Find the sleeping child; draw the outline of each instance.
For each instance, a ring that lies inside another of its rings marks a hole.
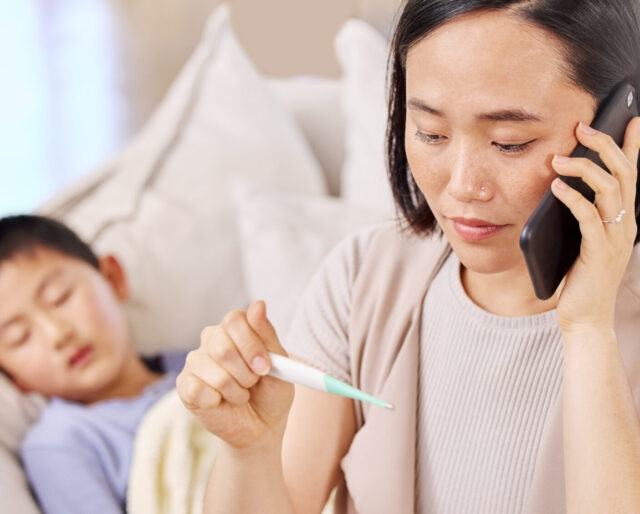
[[[122,305],[130,294],[125,273],[115,256],[99,257],[68,228],[54,220],[37,216],[13,216],[0,219],[0,368],[20,390],[42,393],[51,400],[25,438],[22,448],[22,459],[29,482],[43,511],[48,514],[124,513],[126,491],[136,429],[148,409],[166,392],[175,386],[175,377],[184,364],[184,354],[173,353],[147,362],[136,353]]]

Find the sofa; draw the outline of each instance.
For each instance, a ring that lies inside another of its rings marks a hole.
[[[253,299],[265,299],[270,319],[284,339],[299,297],[324,256],[346,233],[396,216],[384,166],[385,86],[388,40],[360,19],[349,20],[335,37],[335,51],[343,74],[337,79],[309,76],[274,78],[261,76],[247,57],[230,27],[228,6],[221,6],[211,14],[199,45],[156,110],[139,134],[111,160],[64,189],[36,210],[65,221],[100,254],[114,253],[123,263],[131,284],[132,298],[125,306],[137,349],[143,355],[197,347],[202,327],[218,323],[228,310],[246,307]],[[38,395],[20,393],[0,374],[0,492],[4,513],[33,514],[40,512],[29,491],[19,460],[20,441],[47,401]]]

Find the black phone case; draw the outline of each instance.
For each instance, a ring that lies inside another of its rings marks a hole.
[[[525,225],[520,237],[520,244],[533,285],[536,296],[541,299],[546,299],[552,296],[580,253],[581,235],[578,222],[570,211],[549,189]],[[635,89],[628,82],[617,86],[601,105],[591,125],[595,129],[611,135],[616,143],[621,147],[627,125],[632,118],[638,115]],[[591,188],[578,177],[561,177],[561,179],[593,202],[595,194]],[[608,171],[596,153],[578,144],[571,157],[587,157],[599,166]],[[636,211],[638,205],[636,195]]]

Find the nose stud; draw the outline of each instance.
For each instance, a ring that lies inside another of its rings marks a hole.
[[[491,195],[489,189],[485,185],[481,185],[477,194],[478,198],[484,200],[488,199]]]

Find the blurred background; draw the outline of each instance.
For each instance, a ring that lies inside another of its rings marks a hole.
[[[0,0],[0,215],[30,211],[63,187],[104,162],[119,149],[141,128],[199,41],[208,13],[221,2],[215,0]],[[340,26],[350,17],[361,17],[388,35],[390,30],[389,22],[400,0],[227,0],[231,7],[232,23],[240,41],[260,72],[271,77],[307,74],[338,77],[339,71],[333,50],[333,39]]]

